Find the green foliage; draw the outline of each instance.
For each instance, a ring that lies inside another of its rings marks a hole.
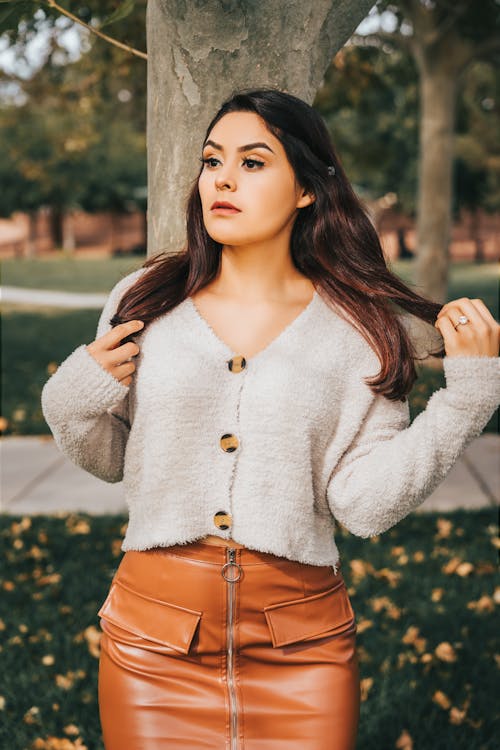
[[[14,210],[32,212],[42,206],[50,206],[59,211],[77,208],[89,211],[125,212],[136,209],[145,210],[147,201],[139,193],[147,185],[146,156],[146,67],[144,61],[87,32],[82,32],[82,56],[72,63],[59,39],[60,29],[54,23],[62,14],[44,9],[23,22],[11,36],[19,60],[23,60],[23,51],[29,39],[42,28],[50,31],[47,58],[44,64],[27,80],[15,75],[2,75],[2,83],[17,86],[18,92],[11,104],[4,103],[0,108],[0,139],[2,146],[0,173],[3,200],[0,206],[0,216],[9,217]],[[99,15],[106,11],[104,23],[114,23],[126,44],[139,49],[145,48],[145,2],[109,4],[93,3],[80,10],[83,15],[91,11],[93,20],[99,25]]]
[[[117,7],[115,11],[114,11],[101,22],[99,28],[101,29],[127,17],[132,13],[134,9],[136,4],[135,0],[126,0]]]
[[[364,197],[374,199],[388,193],[396,193],[399,209],[411,216],[415,213],[418,170],[419,93],[430,64],[439,65],[431,54],[445,50],[440,62],[444,72],[453,55],[458,87],[456,157],[454,176],[454,213],[456,218],[461,207],[496,211],[500,200],[499,138],[497,126],[500,49],[498,42],[500,6],[496,0],[490,0],[477,4],[473,0],[457,3],[440,0],[425,4],[419,0],[379,0],[370,15],[379,19],[379,30],[364,35],[354,34],[349,42],[334,58],[314,101],[329,127],[349,177]],[[385,14],[386,21],[391,21],[392,30],[380,26],[380,18]]]
[[[0,34],[6,34],[12,42],[22,42],[26,31],[38,28],[42,19],[54,23],[63,16],[62,11],[51,6],[47,0],[38,1],[30,0],[0,0]],[[101,29],[116,23],[142,10],[146,0],[125,0],[121,3],[114,0],[102,2],[101,0],[88,0],[83,4],[64,1],[59,3],[60,7],[74,15],[82,21],[89,24],[91,20],[97,21],[96,28]]]
[[[482,207],[487,212],[496,212],[500,207],[500,129],[497,125],[500,112],[500,66],[484,61],[478,61],[467,70],[464,78],[462,94],[458,101],[457,124],[455,142],[456,157],[454,176],[455,187],[454,214],[456,218],[462,206],[472,210]]]
[[[11,33],[18,28],[20,23],[31,17],[39,3],[29,0],[0,0],[0,34],[6,34]]]
[[[331,132],[334,144],[350,179],[360,193],[374,199],[389,192],[396,192],[400,209],[410,214],[414,213],[417,172],[418,146],[418,95],[417,74],[411,57],[400,50],[389,54],[381,48],[346,45],[335,57],[326,73],[323,84],[316,96],[314,104],[323,117]]]

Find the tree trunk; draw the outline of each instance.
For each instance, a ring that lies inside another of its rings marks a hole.
[[[147,238],[148,234],[147,231],[148,227],[147,220],[147,211],[142,211],[141,214],[142,237],[142,242],[147,249]]]
[[[28,212],[29,223],[28,226],[28,236],[25,245],[25,258],[32,258],[36,257],[37,251],[37,240],[38,218],[38,211],[34,209]]]
[[[420,79],[420,153],[418,183],[416,281],[419,291],[437,302],[444,303],[446,299],[452,198],[452,174],[456,96],[456,77],[448,67],[426,65]]]
[[[470,231],[470,236],[474,243],[474,262],[479,263],[485,262],[484,247],[484,243],[481,234],[480,217],[480,213],[477,206],[473,206],[470,211],[470,223],[469,227]]]
[[[119,238],[119,234],[117,228],[117,218],[116,213],[112,208],[109,213],[109,237],[110,251],[111,255],[118,251],[122,250],[118,243]]]
[[[279,0],[256,4],[244,3],[231,5],[213,0],[205,3],[187,3],[183,0],[150,0],[147,4],[148,94],[147,131],[148,159],[148,255],[181,250],[185,242],[185,201],[192,181],[197,175],[203,135],[209,122],[222,102],[238,88],[278,87],[311,103],[333,56],[349,38],[373,5],[373,0],[317,0],[313,3],[305,3],[300,0]]]
[[[74,220],[73,211],[69,209],[63,214],[62,227],[63,236],[62,239],[62,248],[65,255],[70,256],[74,254],[75,247]]]
[[[438,32],[439,22],[438,16],[417,0],[411,0],[403,3],[413,26],[413,33],[409,40],[409,44],[419,70],[420,114],[420,148],[418,174],[416,263],[416,284],[420,293],[439,303],[446,302],[449,258],[449,246],[452,218],[452,177],[456,104],[458,83],[468,63],[473,59],[471,43],[463,37],[454,24]]]
[[[54,248],[59,250],[63,244],[63,211],[61,207],[56,205],[52,205],[49,217],[50,221],[52,239]]]

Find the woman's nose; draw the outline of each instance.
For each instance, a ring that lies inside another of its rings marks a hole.
[[[228,187],[233,188],[235,184],[235,180],[231,173],[230,169],[227,166],[222,168],[217,174],[215,180],[215,184],[217,188]]]

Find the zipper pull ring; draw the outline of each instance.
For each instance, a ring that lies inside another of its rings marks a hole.
[[[241,577],[243,572],[241,567],[236,561],[236,548],[228,548],[229,561],[224,564],[222,568],[221,573],[222,577],[228,582],[233,583],[239,581]],[[227,578],[225,574],[227,569],[233,567],[238,568],[238,574],[235,578],[231,573],[231,577]]]

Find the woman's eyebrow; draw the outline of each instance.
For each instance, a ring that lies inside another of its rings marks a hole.
[[[274,153],[270,147],[266,143],[262,142],[255,142],[248,144],[244,145],[237,148],[237,151],[240,152],[251,150],[257,148],[263,148],[268,150]],[[211,140],[207,140],[204,145],[203,148],[210,145],[215,149],[220,151],[224,150],[222,146],[218,144]]]

